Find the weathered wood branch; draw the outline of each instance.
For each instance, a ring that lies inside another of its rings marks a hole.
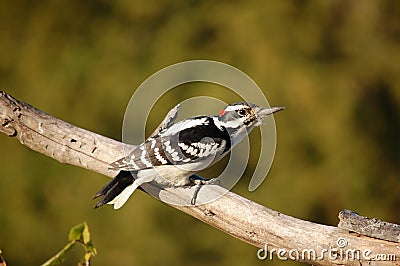
[[[391,241],[396,242],[400,242],[400,225],[395,224],[379,220],[375,218],[371,219],[367,217],[361,216],[357,213],[350,210],[344,210],[339,213],[339,221],[338,227],[361,234],[367,236]]]
[[[298,219],[267,208],[218,186],[207,186],[208,191],[225,194],[216,200],[199,206],[172,206],[239,239],[259,248],[258,255],[269,259],[272,251],[274,259],[283,258],[293,259],[315,265],[400,265],[400,244],[356,234],[338,227],[322,225]],[[30,148],[53,158],[63,163],[79,166],[111,177],[117,174],[108,170],[108,165],[114,161],[124,156],[124,149],[128,150],[134,147],[74,126],[38,110],[31,106],[15,99],[4,92],[0,92],[0,131],[19,140],[23,144]],[[177,197],[188,197],[178,188],[168,190]],[[381,262],[373,259],[380,255],[386,255],[387,261]],[[161,189],[151,183],[148,188],[163,193]],[[348,251],[354,252],[352,258]]]

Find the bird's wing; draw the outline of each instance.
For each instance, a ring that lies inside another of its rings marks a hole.
[[[172,126],[177,118],[180,105],[181,104],[178,104],[168,112],[164,119],[161,123],[150,136],[150,138],[155,137],[162,131]]]
[[[126,156],[110,164],[109,169],[111,170],[122,171],[120,170],[129,171],[146,169],[161,165],[171,164],[168,159],[162,147],[161,137],[157,136],[155,138],[151,138],[147,139],[144,143],[140,145],[129,154]]]
[[[118,160],[110,165],[109,169],[118,171],[122,170],[129,171],[146,169],[162,165],[180,165],[199,161],[215,157],[217,153],[222,154],[230,149],[230,137],[228,133],[217,128],[208,127],[207,119],[212,119],[205,117],[200,117],[201,119],[194,120],[192,119],[183,120],[161,131],[159,134],[149,138],[135,149],[127,156]]]

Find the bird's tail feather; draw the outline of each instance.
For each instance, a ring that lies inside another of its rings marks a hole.
[[[114,209],[118,209],[122,207],[126,202],[139,185],[135,180],[131,185],[127,186],[122,192],[115,197],[109,202],[106,204],[110,204],[113,205]]]
[[[119,209],[127,201],[129,197],[135,190],[138,186],[137,182],[135,182],[135,178],[136,172],[131,172],[121,171],[117,176],[113,178],[110,182],[97,192],[94,198],[103,197],[96,203],[95,208],[100,207],[105,204],[113,204],[115,209]]]

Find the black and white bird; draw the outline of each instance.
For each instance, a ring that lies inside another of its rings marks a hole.
[[[116,210],[123,206],[134,191],[144,183],[155,182],[164,186],[183,186],[192,184],[196,181],[207,183],[207,179],[194,180],[200,178],[195,173],[212,165],[222,158],[255,127],[261,125],[264,118],[273,113],[285,109],[282,107],[262,108],[254,104],[245,102],[239,102],[227,106],[216,116],[197,116],[173,123],[176,116],[167,126],[138,146],[127,156],[111,164],[109,169],[120,171],[118,175],[98,192],[94,198],[102,197],[94,208],[100,207],[105,204],[112,204]],[[123,173],[129,171],[128,175]]]

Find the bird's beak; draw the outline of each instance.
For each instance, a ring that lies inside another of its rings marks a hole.
[[[282,107],[263,108],[261,108],[258,110],[256,115],[257,115],[258,120],[261,120],[265,118],[269,115],[282,110],[286,108],[282,106]]]

